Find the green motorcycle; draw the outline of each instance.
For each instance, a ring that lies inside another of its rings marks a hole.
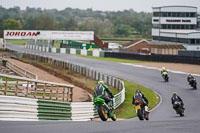
[[[94,97],[93,101],[97,108],[97,113],[98,111],[99,117],[100,117],[102,121],[107,121],[108,118],[110,118],[114,121],[116,121],[116,115],[115,111],[113,107],[113,103],[111,102],[108,104],[106,104],[104,99],[98,97]]]

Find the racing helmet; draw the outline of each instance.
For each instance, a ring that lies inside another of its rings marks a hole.
[[[137,89],[135,93],[141,93],[141,90],[139,89]]]
[[[98,84],[104,84],[104,81],[98,81]]]
[[[177,92],[173,92],[172,94],[173,96],[177,95]]]

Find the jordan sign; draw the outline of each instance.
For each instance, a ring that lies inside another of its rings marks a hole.
[[[34,39],[38,36],[39,32],[35,31],[25,31],[21,30],[23,31],[17,30],[4,30],[4,38],[7,39]]]
[[[16,30],[4,30],[4,39],[29,39],[46,40],[93,40],[94,38],[94,32],[92,31],[44,31],[40,30],[36,31]]]

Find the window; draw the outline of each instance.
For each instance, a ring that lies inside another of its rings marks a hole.
[[[172,17],[176,17],[176,12],[172,12]]]
[[[163,24],[162,27],[162,29],[167,29],[167,25]]]
[[[153,24],[153,28],[157,28],[156,29],[160,28],[160,25],[158,24]]]
[[[168,25],[168,29],[171,29],[172,28],[171,25]]]
[[[154,12],[153,15],[154,17],[158,17],[160,13],[158,12]]]
[[[180,14],[178,11],[177,16],[178,17],[180,17],[181,12]]]
[[[190,17],[196,17],[196,13],[192,12],[194,13],[190,13]]]
[[[185,17],[186,15],[185,11],[184,13],[183,11],[181,14],[180,12],[180,17]]]
[[[159,19],[153,19],[154,22],[159,22]]]
[[[195,44],[195,39],[190,39],[190,44]]]
[[[168,17],[171,17],[172,13],[170,12],[168,12]]]
[[[197,39],[196,42],[196,44],[200,44],[200,39]]]
[[[190,17],[190,15],[187,11],[186,16],[186,17]]]
[[[162,12],[162,17],[167,17],[167,12]]]

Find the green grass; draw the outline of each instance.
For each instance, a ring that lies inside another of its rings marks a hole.
[[[8,78],[7,81],[18,81],[16,79],[12,78]],[[4,77],[0,77],[0,80],[5,81],[6,81],[6,78]]]
[[[136,116],[135,108],[134,107],[132,104],[132,98],[136,90],[136,89],[140,89],[147,99],[148,99],[149,103],[149,109],[151,109],[157,105],[159,101],[159,97],[151,90],[140,85],[124,80],[126,90],[125,93],[125,100],[123,104],[119,106],[116,110],[117,116],[119,118],[131,118]]]
[[[135,60],[123,59],[115,58],[101,57],[87,56],[82,55],[78,55],[76,56],[82,57],[94,59],[106,61],[112,62],[123,63],[146,63],[151,61],[145,61]]]
[[[9,39],[11,40],[6,40],[7,43],[12,43],[18,45],[26,45],[24,44],[28,41],[26,40],[24,40],[20,39],[22,40],[12,39],[13,40]]]

